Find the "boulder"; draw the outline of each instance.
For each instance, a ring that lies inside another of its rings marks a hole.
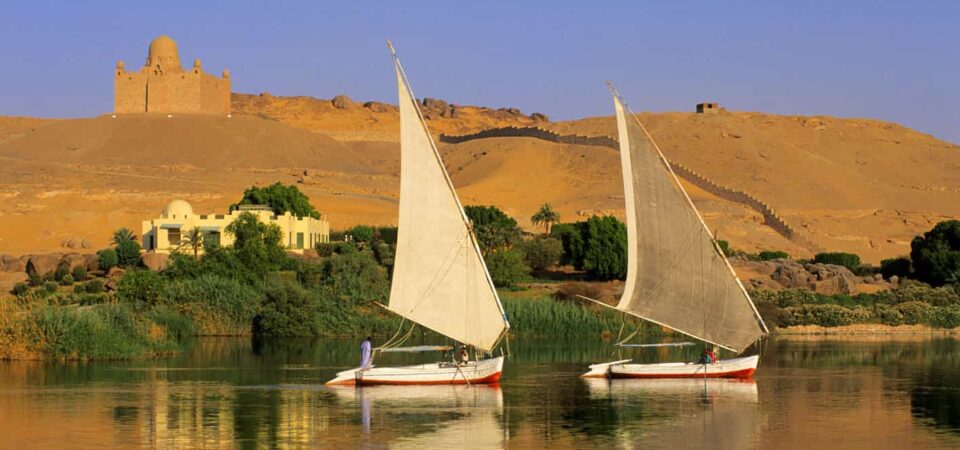
[[[857,286],[859,278],[848,269],[842,266],[826,264],[807,264],[803,267],[811,274],[811,289],[818,293],[827,295],[844,294],[852,295],[857,293]]]
[[[357,107],[356,103],[346,95],[338,95],[333,98],[331,102],[334,107],[338,109],[352,109]]]
[[[74,268],[79,267],[85,267],[86,269],[87,263],[84,254],[74,253],[69,253],[62,256],[59,265],[64,266],[68,269],[67,270],[72,272]]]
[[[24,272],[26,268],[26,263],[21,259],[9,254],[0,255],[0,272],[8,272],[13,273],[20,272]]]
[[[125,274],[125,270],[121,268],[117,267],[111,267],[107,273],[107,277],[113,280],[120,278]]]
[[[92,271],[99,270],[99,266],[98,257],[96,254],[83,254],[85,265],[88,272]]]
[[[169,264],[169,255],[165,253],[147,252],[143,254],[141,259],[143,264],[150,270],[159,272],[167,268]]]
[[[104,283],[104,287],[106,291],[111,292],[113,292],[117,290],[117,283],[116,279],[109,279]]]
[[[62,247],[70,249],[85,249],[90,248],[90,242],[85,239],[79,238],[69,238],[62,241],[61,244]]]
[[[363,107],[373,112],[379,112],[379,113],[395,111],[397,108],[392,105],[387,104],[379,102],[372,101],[364,103]]]
[[[550,121],[548,116],[544,114],[537,112],[533,112],[529,117],[536,122],[548,122]]]
[[[811,274],[800,264],[794,261],[788,260],[779,260],[776,268],[770,276],[775,281],[785,288],[809,288],[811,281]]]
[[[448,103],[444,100],[432,98],[424,98],[422,101],[422,106],[426,109],[442,111],[448,107]]]
[[[28,255],[28,259],[26,263],[25,269],[28,275],[41,277],[54,272],[57,268],[60,262],[61,254],[55,253],[54,254]]]

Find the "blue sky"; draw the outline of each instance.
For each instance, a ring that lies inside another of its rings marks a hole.
[[[717,101],[729,109],[786,114],[823,114],[844,117],[868,117],[897,122],[960,144],[960,1],[807,1],[801,2],[681,1],[504,2],[406,1],[398,2],[332,1],[230,1],[88,2],[2,0],[0,14],[0,114],[57,117],[93,116],[112,110],[112,69],[119,58],[131,69],[142,66],[150,39],[165,33],[177,40],[185,66],[200,56],[207,72],[231,71],[234,91],[329,98],[344,93],[358,100],[395,101],[395,86],[384,39],[390,37],[397,47],[417,95],[442,98],[455,103],[499,107],[512,106],[548,114],[554,120],[612,114],[604,80],[613,81],[636,111],[689,111],[698,101]]]

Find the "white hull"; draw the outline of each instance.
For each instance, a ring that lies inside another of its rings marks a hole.
[[[589,378],[727,378],[751,379],[758,366],[759,356],[755,355],[747,357],[720,360],[712,364],[686,363],[634,364],[630,364],[628,360],[590,365],[590,371],[581,376]]]
[[[339,372],[335,378],[324,384],[331,385],[408,385],[469,384],[497,383],[501,376],[504,358],[497,357],[478,361],[472,361],[461,366],[446,362],[397,367],[373,367],[366,369],[355,369]]]

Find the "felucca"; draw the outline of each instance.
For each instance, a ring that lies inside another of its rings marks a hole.
[[[745,289],[664,156],[644,127],[611,86],[616,112],[626,207],[625,211],[628,242],[628,266],[624,291],[616,309],[739,354],[769,331]],[[685,363],[633,364],[626,360],[591,365],[584,377],[637,378],[751,378],[757,368],[760,356],[754,355],[706,363]]]
[[[478,356],[491,355],[509,329],[509,323],[482,257],[478,244],[417,103],[396,53],[388,41],[395,65],[399,94],[401,160],[398,238],[390,297],[386,308],[408,320],[473,348]],[[326,384],[453,384],[496,383],[501,375],[504,359],[500,356],[466,362],[443,361],[415,366],[358,368],[341,372]],[[374,354],[392,351],[433,351],[445,349],[438,346],[398,347],[402,340],[393,340],[376,350]]]

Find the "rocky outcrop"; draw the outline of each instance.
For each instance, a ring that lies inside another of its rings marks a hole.
[[[83,254],[85,265],[88,272],[98,270],[99,268],[98,256],[95,254]]]
[[[356,103],[346,95],[339,95],[332,98],[331,102],[334,107],[338,109],[352,109],[357,107]]]
[[[535,112],[529,115],[529,117],[533,120],[537,122],[549,122],[549,117],[543,113]]]
[[[62,241],[61,243],[61,247],[69,249],[87,249],[91,248],[91,244],[88,240],[79,238],[70,238]]]
[[[169,264],[169,255],[164,253],[147,252],[142,254],[141,263],[150,270],[159,272],[167,268]]]
[[[15,256],[7,254],[2,254],[4,255],[0,255],[0,271],[5,272],[13,273],[18,272],[24,272],[26,267],[25,261]]]
[[[373,112],[381,113],[388,112],[396,111],[398,108],[392,105],[380,102],[370,101],[363,104],[363,107]]]
[[[75,253],[69,253],[64,255],[63,255],[58,266],[66,267],[67,270],[71,272],[77,267],[87,267],[87,262],[83,254]]]
[[[52,254],[28,255],[25,269],[28,275],[41,277],[48,274],[55,272],[60,263],[62,255],[55,253]]]
[[[855,275],[848,269],[842,266],[822,264],[802,264],[796,261],[788,259],[781,259],[769,261],[750,261],[741,257],[733,257],[731,262],[740,274],[750,274],[750,278],[746,280],[752,287],[760,289],[807,289],[825,295],[843,294],[852,295],[859,293],[858,285],[868,281]],[[868,283],[876,283],[876,279],[871,276]]]

